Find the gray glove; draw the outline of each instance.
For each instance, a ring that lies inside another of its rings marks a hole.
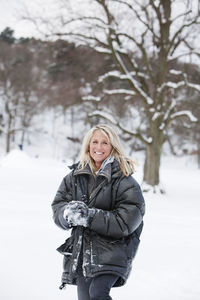
[[[95,209],[93,208],[88,208],[88,207],[84,202],[80,201],[72,201],[67,204],[63,214],[64,217],[68,222],[71,226],[81,226],[88,227],[92,217],[93,217],[95,213]]]

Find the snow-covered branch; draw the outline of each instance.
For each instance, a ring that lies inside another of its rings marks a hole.
[[[127,77],[127,78],[132,84],[133,88],[137,94],[139,94],[143,100],[144,100],[147,105],[151,105],[154,102],[152,98],[146,94],[144,90],[140,87],[138,82],[127,69],[120,56],[119,53],[115,52],[115,55],[120,65],[124,72]]]
[[[113,125],[117,125],[118,122],[115,120],[111,114],[97,110],[96,110],[89,114],[90,117],[97,116],[101,117],[106,120],[110,121]]]
[[[178,83],[168,81],[168,82],[163,83],[162,86],[161,85],[158,89],[158,92],[162,92],[164,88],[168,87],[173,89],[177,89],[182,87],[185,86],[186,86],[186,82],[185,81],[181,81],[177,82]]]
[[[198,122],[198,120],[192,113],[192,112],[187,110],[179,111],[173,113],[174,110],[176,106],[176,102],[175,99],[173,99],[170,106],[165,114],[162,122],[160,126],[159,127],[160,130],[162,131],[167,127],[170,122],[177,118],[185,116],[189,118],[190,122]]]
[[[151,144],[152,142],[152,137],[145,137],[140,133],[136,131],[131,131],[126,128],[119,122],[109,113],[97,110],[93,112],[88,116],[92,117],[96,116],[101,117],[110,122],[114,125],[118,127],[120,129],[125,133],[130,134],[128,135],[133,136],[139,139],[145,144]]]
[[[170,72],[169,73],[173,75],[182,75],[182,71],[173,69],[172,69],[168,71]]]
[[[154,121],[162,115],[163,115],[163,112],[155,112],[152,118],[152,121]]]
[[[103,99],[99,96],[86,95],[88,96],[83,96],[82,99],[84,101],[94,101],[99,102]]]
[[[108,49],[103,47],[98,46],[94,46],[93,49],[97,52],[99,53],[110,54],[112,53],[111,50]]]
[[[138,94],[145,100],[146,104],[151,105],[154,103],[153,99],[145,93],[145,91],[140,87],[138,82],[132,77],[130,73],[128,74],[127,74],[134,87],[134,88],[137,93]]]
[[[171,103],[165,114],[163,118],[163,120],[160,126],[159,125],[159,130],[163,131],[166,128],[170,121],[170,117],[172,113],[176,106],[176,102],[175,99],[172,99]]]
[[[196,84],[189,82],[188,82],[187,78],[187,74],[183,74],[181,71],[171,70],[170,73],[174,75],[183,75],[183,76],[185,80],[183,81],[184,80],[177,82],[173,82],[169,81],[164,83],[158,89],[157,88],[158,92],[162,92],[164,88],[169,87],[167,88],[178,89],[182,87],[189,87],[194,89],[200,92],[200,84]]]
[[[200,91],[200,85],[198,84],[189,83],[188,81],[187,86],[188,86],[198,91],[199,93]]]
[[[122,89],[118,89],[110,90],[104,89],[103,92],[108,95],[112,95],[121,94],[129,95],[132,96],[137,94],[133,91],[131,90]]]
[[[179,117],[186,116],[188,117],[191,122],[197,122],[198,120],[192,113],[191,111],[185,110],[183,111],[176,112],[170,116],[170,119],[173,120]]]
[[[134,91],[130,90],[122,89],[115,89],[111,90],[105,89],[103,91],[104,96],[105,94],[108,95],[125,95],[132,96],[136,95]],[[100,102],[102,100],[103,96],[97,96],[89,95],[85,95],[87,96],[83,96],[82,99],[84,101],[89,101]]]
[[[126,75],[127,74],[122,74],[121,72],[117,70],[112,70],[114,71],[110,71],[100,76],[99,75],[98,82],[102,82],[108,78],[112,77],[117,78],[120,80],[128,80],[130,79],[130,75],[133,76],[137,76],[139,77],[148,79],[149,78],[147,74],[140,72],[136,72],[134,71],[130,72]]]
[[[103,75],[98,78],[98,82],[100,82],[100,83],[104,81],[104,80],[108,78],[113,77],[124,80],[127,80],[128,79],[127,75],[122,74],[122,73],[117,70],[112,70],[114,71],[107,72],[107,73]]]
[[[152,137],[148,137],[148,138],[143,136],[143,135],[140,134],[142,133],[130,131],[123,126],[119,123],[117,125],[123,132],[133,136],[139,139],[145,144],[151,144],[153,140]]]

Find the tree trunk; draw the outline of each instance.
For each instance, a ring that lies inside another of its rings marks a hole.
[[[19,146],[21,150],[23,149],[24,145],[25,134],[26,132],[24,128],[22,131],[21,140],[21,142]]]
[[[162,147],[165,140],[164,141],[164,136],[162,132],[158,132],[160,133],[157,133],[156,137],[154,138],[152,143],[146,146],[146,151],[144,167],[143,187],[143,191],[146,192],[153,189],[153,193],[157,191],[158,188],[159,192],[164,193],[164,191],[160,184],[160,178],[159,174],[160,166],[160,162],[162,150]]]
[[[9,132],[6,136],[6,152],[7,154],[10,150],[10,136]]]
[[[8,125],[6,137],[6,153],[9,153],[10,151],[11,138],[12,134],[10,130],[11,130],[11,126],[12,120],[10,116],[9,115]]]

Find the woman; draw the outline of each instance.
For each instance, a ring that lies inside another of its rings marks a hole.
[[[122,286],[126,281],[129,275],[131,268],[131,263],[136,253],[139,243],[139,238],[143,227],[144,201],[139,185],[131,175],[134,170],[134,165],[132,160],[125,158],[122,149],[118,136],[112,128],[106,125],[98,125],[89,130],[83,141],[80,159],[79,163],[72,166],[72,170],[63,180],[59,188],[52,204],[54,220],[57,225],[64,229],[72,228],[71,236],[57,250],[64,255],[64,271],[62,277],[62,288],[67,284],[72,284],[77,285],[78,296],[78,300],[103,300],[112,299],[109,295],[111,287]]]

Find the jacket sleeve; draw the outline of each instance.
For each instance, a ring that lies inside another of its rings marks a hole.
[[[134,180],[132,176],[122,178],[119,186],[117,196],[115,200],[115,205],[114,209],[110,211],[106,211],[101,209],[94,209],[95,213],[90,222],[89,228],[94,231],[102,235],[119,239],[127,236],[136,230],[143,220],[143,216],[145,212],[145,205],[144,200],[139,184]]]
[[[53,217],[54,221],[59,227],[63,229],[67,229],[71,228],[69,223],[67,221],[63,216],[63,213],[65,209],[67,204],[72,200],[72,172],[65,177],[63,179],[58,189],[54,199],[52,203]]]

